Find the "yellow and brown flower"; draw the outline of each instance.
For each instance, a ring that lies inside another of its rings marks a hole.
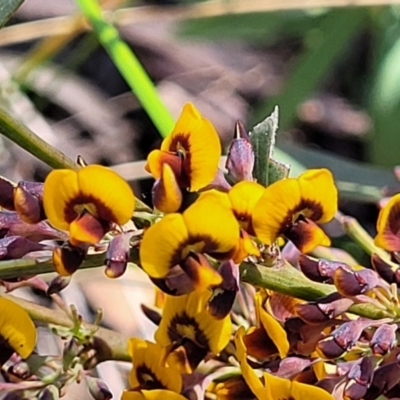
[[[179,372],[165,364],[165,349],[157,344],[137,338],[129,340],[128,346],[130,355],[132,356],[133,366],[129,376],[129,382],[131,389],[124,391],[121,400],[153,400],[162,398],[168,400],[185,400],[186,398],[179,393],[182,391],[182,377]]]
[[[0,297],[0,366],[11,357],[11,355],[15,352],[23,359],[27,358],[32,352],[36,343],[36,329],[32,321],[26,311],[17,304],[10,300],[2,297]]]
[[[258,238],[267,245],[271,245],[281,236],[291,240],[301,252],[306,253],[312,251],[317,245],[330,245],[330,240],[323,231],[315,224],[329,222],[334,216],[337,210],[338,194],[330,171],[323,169],[314,169],[305,172],[297,178],[289,178],[278,181],[267,187],[255,206],[252,216],[252,222],[253,228]]]
[[[106,232],[110,230],[113,224],[122,225],[129,221],[134,211],[135,199],[130,187],[121,177],[110,169],[99,165],[89,165],[77,171],[71,170],[53,170],[46,179],[44,186],[43,202],[46,215],[52,225],[59,229],[69,231],[71,245],[79,245],[83,243],[94,244],[100,241]]]
[[[202,117],[198,110],[191,103],[187,103],[183,108],[182,112],[172,132],[163,141],[160,150],[152,150],[147,159],[146,170],[152,174],[156,181],[153,193],[153,202],[156,207],[165,213],[178,211],[181,205],[181,196],[178,189],[186,189],[192,192],[198,191],[211,183],[217,173],[219,159],[221,155],[221,146],[218,134],[209,120]]]
[[[181,296],[170,296],[166,295],[166,301],[163,310],[161,322],[155,334],[155,339],[158,344],[164,347],[169,346],[173,351],[168,358],[170,365],[174,365],[182,371],[191,372],[204,357],[210,352],[218,355],[225,347],[229,341],[231,333],[231,320],[229,315],[221,319],[217,319],[211,315],[207,308],[212,293],[208,291],[201,292],[195,291],[187,295]]]
[[[174,266],[179,265],[191,279],[195,287],[200,290],[220,284],[222,279],[215,269],[207,262],[207,258],[198,254],[204,253],[221,260],[230,259],[234,253],[239,239],[239,226],[231,210],[212,196],[207,196],[198,200],[181,214],[176,213],[168,214],[159,222],[150,227],[145,233],[140,248],[140,258],[142,267],[149,276],[155,278],[165,278]]]
[[[237,358],[240,364],[243,376],[247,384],[258,400],[270,400],[297,400],[310,399],[314,398],[324,400],[333,400],[332,396],[324,390],[318,387],[279,377],[266,372],[262,372],[262,376],[257,375],[256,371],[250,366],[247,360],[247,350],[243,339],[245,334],[245,327],[240,327],[236,333],[235,340]]]

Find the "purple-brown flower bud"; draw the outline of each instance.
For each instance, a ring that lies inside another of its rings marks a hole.
[[[329,359],[334,359],[339,357],[355,345],[362,333],[364,329],[373,324],[373,321],[362,319],[360,319],[343,323],[342,325],[337,328],[327,337],[319,341],[316,347],[317,352],[324,358]]]
[[[357,271],[350,271],[340,267],[335,271],[334,276],[334,283],[339,293],[345,296],[356,296],[365,293],[370,290],[380,285],[381,281],[378,275],[375,271],[368,269],[364,269]]]
[[[27,190],[22,184],[21,181],[14,189],[14,207],[21,219],[26,222],[30,224],[34,224],[46,219],[43,207],[43,203],[41,199]]]
[[[34,242],[21,236],[9,236],[0,240],[0,259],[10,260],[20,258],[29,253],[34,251],[49,250],[53,247]]]
[[[375,355],[385,355],[395,347],[396,343],[396,335],[397,325],[393,324],[384,324],[379,326],[375,332],[370,343],[370,347]]]
[[[248,135],[242,123],[239,121],[236,122],[234,138],[230,146],[226,162],[226,167],[230,178],[235,183],[245,180],[251,181],[254,180],[252,174],[254,166],[254,152]]]
[[[49,239],[57,239],[68,240],[68,235],[64,232],[60,231],[51,227],[44,221],[34,224],[29,224],[23,221],[16,212],[0,211],[0,237],[9,236],[21,236],[35,241],[39,241]]]
[[[351,267],[344,263],[321,259],[316,260],[303,254],[299,256],[299,264],[300,268],[305,275],[310,279],[317,282],[326,283],[333,283],[333,278],[334,272],[339,268],[351,271]]]
[[[238,290],[239,290],[239,271],[238,266],[231,260],[222,263],[219,268],[218,271],[222,277],[223,281],[219,286],[213,289],[213,294],[208,303],[208,309],[211,315],[218,319],[223,319],[230,313]]]
[[[345,386],[344,391],[344,398],[351,400],[359,400],[364,397],[369,387],[373,377],[374,366],[370,357],[365,357],[354,363],[347,376],[348,380]]]
[[[60,247],[55,247],[53,251],[52,259],[54,267],[57,273],[62,276],[69,276],[73,274],[80,266],[83,262],[86,255],[87,250],[80,247],[74,246],[69,243],[65,243]]]
[[[399,267],[389,263],[380,257],[378,254],[374,253],[371,257],[371,262],[374,269],[379,275],[383,279],[390,284],[395,283],[400,287],[400,271]]]
[[[295,307],[296,314],[304,321],[311,324],[317,324],[336,317],[345,312],[352,306],[354,302],[350,299],[342,297],[339,293],[335,292],[325,297],[320,299],[315,302],[311,302],[302,304],[297,304]]]
[[[109,400],[113,398],[113,396],[111,392],[106,383],[102,380],[98,378],[87,376],[85,378],[88,388],[89,392],[94,400]]]
[[[105,264],[106,262],[106,267],[105,274],[110,278],[115,278],[119,277],[124,274],[129,260],[130,246],[130,240],[134,232],[124,232],[114,237],[110,242],[107,250]]]
[[[15,210],[13,197],[14,187],[10,182],[2,177],[0,177],[0,207],[13,211]]]

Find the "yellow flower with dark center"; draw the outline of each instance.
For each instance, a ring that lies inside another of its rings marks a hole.
[[[71,244],[76,245],[83,243],[93,244],[98,242],[111,227],[113,223],[118,225],[122,225],[129,221],[133,214],[135,203],[134,195],[129,185],[116,173],[110,169],[99,165],[89,165],[77,171],[71,170],[54,170],[47,176],[44,186],[43,202],[46,215],[52,225],[60,230],[69,230]]]
[[[128,347],[129,353],[132,357],[133,367],[129,376],[129,382],[131,389],[124,392],[122,396],[122,400],[153,400],[162,398],[169,400],[183,400],[186,398],[179,394],[182,390],[182,378],[179,372],[178,372],[164,363],[165,357],[165,350],[160,345],[137,338],[129,339]]]
[[[207,311],[207,304],[211,296],[211,292],[205,291],[201,293],[195,291],[187,295],[181,296],[166,296],[166,302],[164,306],[161,322],[155,334],[155,341],[162,346],[167,346],[178,343],[185,339],[189,339],[198,346],[207,350],[215,354],[219,354],[225,347],[229,341],[231,333],[231,320],[229,315],[222,319],[216,319]]]
[[[219,159],[221,155],[221,146],[218,134],[209,120],[202,117],[198,110],[191,103],[187,103],[183,108],[182,112],[171,134],[164,139],[161,146],[161,150],[155,150],[150,153],[147,160],[146,170],[150,172],[156,180],[162,176],[162,167],[164,163],[168,164],[175,174],[180,187],[192,191],[196,191],[208,185],[214,178],[217,172]]]
[[[29,357],[35,347],[36,341],[36,329],[32,321],[26,311],[17,304],[10,300],[0,297],[0,366],[15,352],[19,354],[24,359]]]
[[[259,400],[301,400],[308,399],[331,400],[335,399],[328,392],[318,387],[278,377],[263,371],[261,378],[251,367],[247,361],[247,351],[243,339],[245,332],[244,327],[240,327],[236,333],[235,340],[237,358],[240,364],[243,376],[250,389]]]
[[[164,278],[173,266],[180,264],[183,269],[190,268],[189,274],[198,288],[206,287],[221,284],[221,278],[218,273],[208,266],[198,264],[198,268],[192,269],[192,263],[185,263],[186,259],[193,253],[205,253],[218,259],[229,259],[234,254],[239,238],[239,226],[231,210],[219,202],[213,197],[205,197],[198,200],[181,214],[175,213],[166,215],[163,219],[149,228],[145,233],[140,246],[140,258],[142,267],[148,275],[154,278]]]
[[[391,198],[387,204],[380,211],[377,223],[377,235],[374,240],[376,245],[389,251],[400,251],[400,193]]]
[[[330,240],[322,230],[315,224],[329,222],[334,216],[337,210],[338,194],[332,175],[327,169],[314,169],[305,172],[297,178],[289,178],[278,181],[266,188],[263,194],[255,206],[252,217],[253,228],[258,238],[267,245],[271,245],[281,236],[291,240],[301,252],[309,252],[319,245],[330,245]]]

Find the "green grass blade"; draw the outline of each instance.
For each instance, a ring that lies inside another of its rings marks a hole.
[[[1,1],[0,2],[0,28],[4,26],[6,23],[12,16],[19,7],[20,7],[24,0],[3,0]]]
[[[132,90],[153,122],[162,137],[167,136],[173,128],[174,120],[162,101],[159,96],[151,80],[142,65],[125,42],[120,37],[117,29],[103,18],[102,11],[96,0],[75,0],[78,5],[85,16],[90,22],[100,42],[108,53],[113,62]]]

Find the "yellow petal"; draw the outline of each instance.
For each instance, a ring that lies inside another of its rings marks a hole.
[[[240,326],[236,333],[235,337],[236,355],[241,367],[243,377],[251,390],[255,396],[259,399],[269,399],[267,396],[268,392],[257,375],[255,371],[251,368],[247,361],[247,357],[246,348],[243,341],[245,330],[243,326]]]
[[[129,352],[132,356],[133,367],[130,374],[129,382],[131,387],[134,388],[141,386],[147,380],[142,374],[149,375],[149,379],[153,379],[161,385],[165,389],[178,393],[182,390],[182,377],[177,371],[163,364],[165,354],[165,350],[160,345],[137,338],[133,338],[129,340],[128,347]]]
[[[78,216],[79,212],[75,211],[72,205],[74,200],[80,196],[80,192],[78,182],[77,171],[62,169],[60,170],[54,170],[47,176],[44,184],[43,203],[46,215],[52,225],[59,229],[68,230],[69,224]]]
[[[70,242],[73,246],[77,246],[82,243],[88,243],[93,244],[98,243],[109,229],[109,225],[108,227],[107,224],[101,223],[98,219],[88,212],[84,211],[78,218],[71,222],[69,229],[70,238]]]
[[[232,188],[229,192],[229,196],[234,214],[242,228],[252,234],[251,221],[251,217],[255,206],[257,202],[263,194],[265,189],[263,186],[255,182],[246,181],[242,181],[232,187]],[[249,227],[251,229],[249,232]]]
[[[183,108],[182,112],[171,134],[165,138],[161,146],[161,151],[180,152],[184,157],[183,167],[184,171],[187,176],[190,183],[189,190],[196,191],[208,185],[214,178],[217,172],[219,159],[221,155],[221,146],[218,134],[210,121],[202,117],[198,110],[191,103],[187,103]]]
[[[255,296],[256,307],[258,310],[257,314],[259,317],[261,323],[267,334],[271,339],[277,348],[282,359],[288,354],[290,348],[286,332],[279,322],[271,315],[264,309],[264,307],[261,296]]]
[[[301,212],[306,217],[318,223],[325,223],[330,221],[334,216],[337,211],[338,203],[338,193],[331,172],[326,169],[311,169],[300,175],[298,179],[302,201],[306,209]]]
[[[201,243],[201,247],[193,249],[195,251],[209,253],[217,257],[217,252],[222,259],[231,257],[239,240],[239,226],[230,208],[225,207],[214,198],[210,197],[200,198],[183,213],[183,217],[190,237],[193,243]]]
[[[271,245],[284,231],[293,221],[293,217],[297,209],[301,204],[301,194],[297,180],[292,178],[282,180],[278,181],[267,187],[262,195],[255,205],[252,217],[252,222],[253,228],[258,238],[267,245]]]
[[[133,214],[135,205],[135,199],[132,191],[128,183],[116,173],[110,169],[99,165],[88,165],[78,171],[78,184],[82,194],[85,199],[85,203],[93,204],[95,211],[94,215],[100,219],[122,225],[129,221]],[[89,211],[92,212],[91,208]]]
[[[5,340],[12,349],[25,359],[32,353],[36,343],[36,329],[27,312],[14,302],[5,298],[0,297],[0,341]]]
[[[150,152],[147,158],[147,162],[145,166],[146,171],[152,174],[155,179],[160,179],[162,175],[162,169],[164,164],[169,165],[178,179],[181,175],[182,171],[182,162],[181,157],[174,153],[169,152],[165,151],[161,151],[157,149]]]
[[[155,340],[162,346],[166,346],[172,343],[173,332],[177,332],[181,338],[185,337],[190,339],[200,346],[206,347],[216,355],[228,344],[231,333],[231,321],[229,315],[223,319],[215,319],[207,310],[207,303],[212,294],[209,291],[203,292],[194,291],[188,295],[180,296],[168,296],[164,308],[161,322],[155,334]]]
[[[377,235],[374,240],[375,244],[376,245],[389,251],[400,251],[400,193],[391,198],[387,204],[380,211],[377,223]]]
[[[291,392],[291,386],[292,382],[290,380],[278,377],[268,373],[263,373],[265,384],[267,391],[266,399],[271,400],[279,399],[286,400],[300,400],[309,399],[309,397],[299,398],[293,398]]]
[[[331,242],[329,238],[320,227],[318,227],[313,221],[306,219],[308,220],[299,220],[291,229],[286,231],[285,234],[286,238],[292,241],[295,246],[303,253],[308,253],[314,250],[317,246],[321,245],[326,246],[330,246]]]
[[[182,202],[182,193],[180,189],[175,175],[171,167],[167,164],[163,164],[162,170],[162,174],[159,180],[156,181],[153,187],[152,194],[153,205],[159,210],[164,213],[172,213],[176,212],[180,209]]]
[[[179,263],[184,257],[181,250],[189,240],[189,236],[182,214],[168,214],[160,221],[149,228],[145,233],[140,246],[140,262],[145,272],[150,276],[156,278],[161,278],[167,275],[171,267]]]

